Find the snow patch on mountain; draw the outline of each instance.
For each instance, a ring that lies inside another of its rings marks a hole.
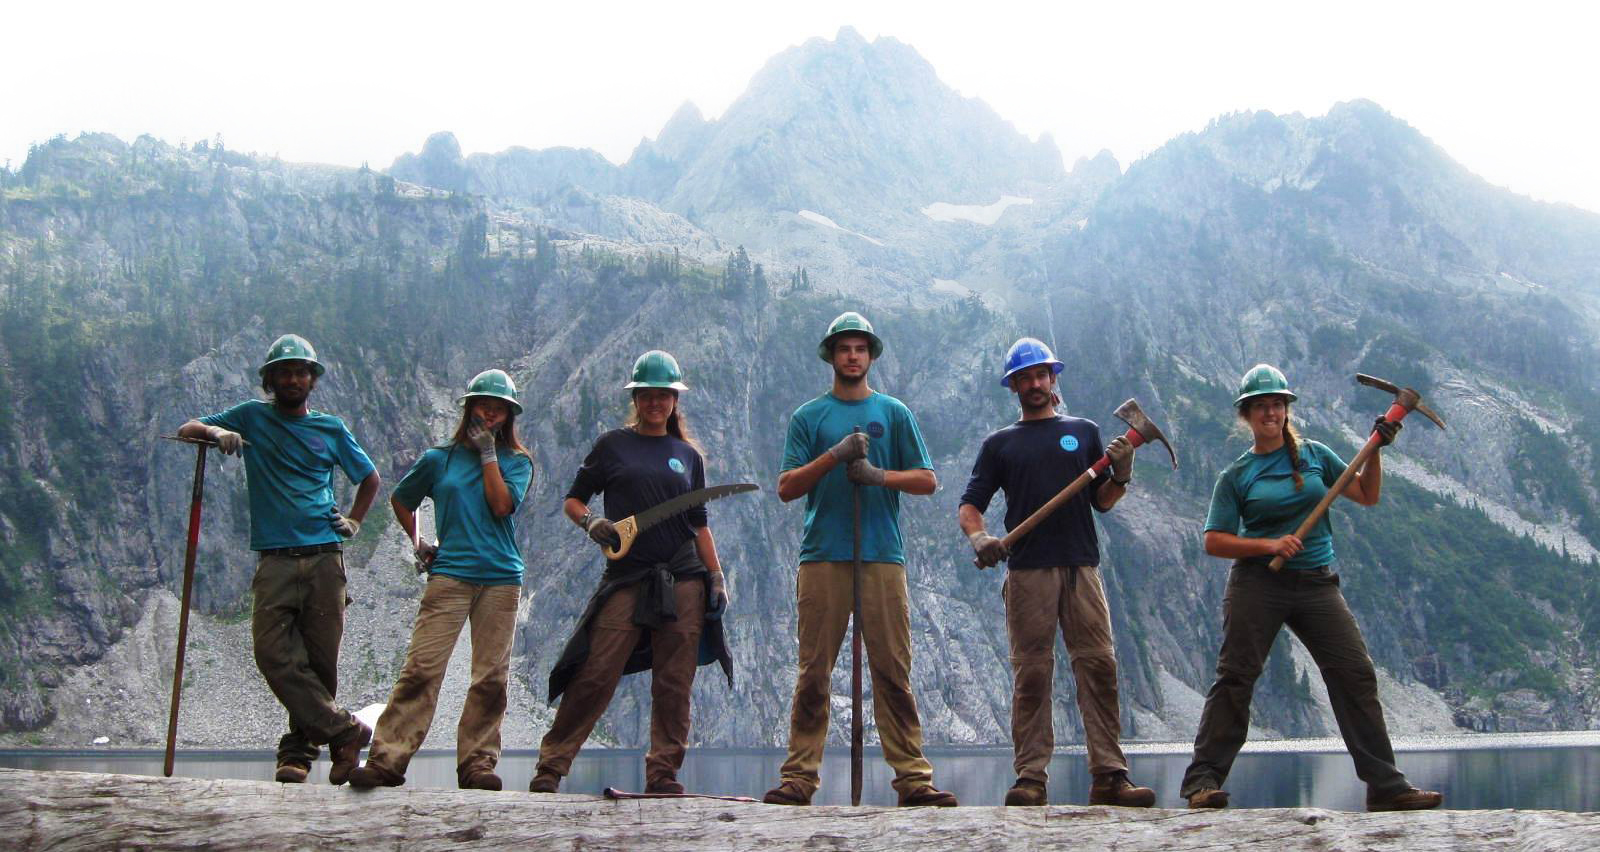
[[[930,219],[941,222],[967,221],[988,226],[994,225],[1008,208],[1017,205],[1030,205],[1034,203],[1031,198],[1008,195],[1002,195],[998,201],[988,205],[961,205],[944,202],[937,202],[922,208],[921,212]]]
[[[801,210],[797,212],[799,218],[812,223],[858,237],[880,247],[886,245],[881,241],[874,238],[842,227],[829,217],[810,210]]]
[[[955,280],[938,278],[932,279],[933,289],[935,292],[946,293],[963,297],[968,295],[973,291]]]

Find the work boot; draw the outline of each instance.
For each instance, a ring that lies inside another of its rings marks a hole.
[[[811,802],[811,793],[806,791],[797,781],[783,781],[777,788],[767,791],[763,798],[763,802],[769,804],[795,806],[809,806]]]
[[[1423,810],[1438,807],[1442,802],[1442,794],[1435,791],[1426,791],[1410,786],[1402,790],[1391,794],[1376,796],[1369,794],[1366,805],[1368,811],[1375,812]]]
[[[954,807],[958,805],[957,797],[951,792],[938,790],[930,784],[921,786],[900,795],[898,805],[902,807],[920,807],[924,806],[945,807]]]
[[[684,785],[673,776],[667,775],[652,779],[647,782],[645,793],[683,794],[686,790]]]
[[[372,739],[373,730],[360,720],[356,720],[356,727],[328,744],[331,761],[328,777],[329,783],[337,786],[345,783],[351,773],[360,762],[360,752]]]
[[[404,776],[393,772],[387,768],[374,764],[369,760],[365,764],[350,771],[347,777],[348,782],[352,788],[363,789],[369,789],[379,787],[395,787],[402,786],[405,780]]]
[[[502,779],[492,771],[485,769],[478,769],[469,773],[463,778],[459,780],[458,785],[459,789],[472,789],[490,791],[502,791]],[[352,784],[354,780],[352,775]]]
[[[304,783],[308,777],[310,766],[305,764],[289,762],[277,764],[275,780],[280,783]]]
[[[561,782],[562,776],[546,769],[540,768],[532,779],[528,788],[530,793],[556,793]]]
[[[1096,774],[1090,789],[1089,804],[1144,808],[1153,806],[1155,800],[1155,793],[1151,788],[1134,786],[1129,779],[1125,770]]]
[[[1189,809],[1221,809],[1227,806],[1229,797],[1227,792],[1216,788],[1206,788],[1194,792],[1187,797]]]
[[[1043,806],[1047,804],[1046,784],[1036,780],[1019,777],[1007,793],[1003,803],[1008,806]]]

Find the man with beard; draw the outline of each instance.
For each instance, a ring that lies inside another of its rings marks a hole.
[[[373,732],[334,701],[347,594],[340,542],[355,536],[379,488],[380,478],[369,458],[340,418],[307,408],[308,396],[325,370],[309,343],[297,335],[285,334],[274,343],[258,373],[269,400],[248,400],[224,411],[184,423],[180,436],[213,441],[223,453],[244,457],[251,519],[251,549],[259,554],[252,586],[254,601],[252,631],[256,664],[273,693],[289,712],[289,731],[278,742],[276,781],[303,783],[323,744],[328,744],[332,762],[328,781],[343,785]],[[336,466],[358,487],[349,513],[341,514],[334,503],[332,473]]]
[[[765,794],[767,804],[808,805],[817,787],[828,726],[831,673],[853,609],[853,490],[860,485],[862,628],[872,680],[874,714],[885,759],[895,771],[894,783],[900,806],[956,806],[956,796],[932,786],[932,767],[923,754],[920,722],[910,686],[911,652],[908,600],[903,545],[898,523],[899,492],[927,496],[937,489],[937,480],[913,414],[898,399],[871,390],[866,377],[883,344],[862,315],[848,311],[834,320],[819,346],[819,356],[834,367],[831,392],[803,404],[791,417],[777,493],[784,502],[806,496],[805,528],[797,582],[799,666],[791,713],[790,743],[779,786]]]
[[[1046,805],[1047,767],[1053,752],[1052,692],[1057,626],[1063,635],[1077,687],[1077,699],[1085,731],[1087,758],[1094,778],[1089,797],[1090,805],[1152,806],[1155,797],[1152,789],[1134,786],[1127,777],[1128,764],[1120,746],[1117,670],[1108,605],[1098,570],[1099,553],[1091,509],[1108,512],[1124,494],[1131,475],[1134,450],[1125,437],[1118,436],[1102,451],[1101,434],[1093,421],[1057,414],[1056,376],[1064,366],[1040,340],[1024,337],[1009,349],[1001,382],[1017,395],[1023,418],[985,438],[959,506],[959,522],[984,568],[1009,559],[1003,591],[1014,679],[1012,719],[1016,781],[1005,797],[1006,805]],[[1001,540],[985,531],[983,514],[997,489],[1005,491],[1007,530],[1018,526],[1103,455],[1111,458],[1111,472],[1063,505],[1008,550]]]

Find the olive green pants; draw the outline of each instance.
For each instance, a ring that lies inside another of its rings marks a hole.
[[[706,603],[705,582],[700,576],[676,581],[673,585],[677,618],[651,631],[651,746],[645,757],[646,783],[675,779],[685,757],[691,722],[691,692],[697,664]],[[567,776],[572,761],[607,708],[644,628],[632,623],[640,584],[633,584],[611,594],[593,620],[589,653],[577,675],[565,689],[554,721],[539,747],[538,770]]]
[[[292,763],[309,766],[319,755],[318,747],[354,730],[358,723],[352,714],[334,703],[338,684],[337,668],[347,600],[342,554],[336,551],[295,557],[272,555],[260,555],[252,586],[254,605],[252,627],[255,661],[270,689],[289,713],[289,732],[280,739],[277,756],[279,764]]]
[[[471,623],[471,681],[457,729],[457,780],[464,783],[473,773],[495,770],[501,753],[500,729],[507,703],[509,661],[521,587],[512,585],[484,586],[436,573],[430,577],[419,608],[404,667],[376,727],[368,761],[403,777],[415,752],[421,747],[432,723],[446,670],[463,625]]]
[[[862,635],[871,676],[873,712],[885,760],[895,770],[894,788],[903,795],[932,783],[932,768],[922,751],[922,731],[910,682],[912,653],[905,566],[895,563],[863,562],[862,584]],[[820,784],[819,772],[828,730],[832,672],[851,618],[853,598],[853,565],[849,562],[809,562],[800,564],[797,577],[798,673],[792,704],[789,749],[780,777],[813,793]]]
[[[1077,702],[1083,722],[1089,768],[1094,775],[1128,769],[1121,747],[1116,658],[1109,611],[1098,568],[1089,565],[1032,569],[1009,570],[1003,588],[1014,680],[1012,719],[1015,770],[1019,778],[1045,782],[1054,747],[1052,704],[1056,637],[1058,628],[1064,640],[1076,684]]]

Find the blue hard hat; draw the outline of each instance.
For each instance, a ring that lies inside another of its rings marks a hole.
[[[1049,347],[1040,340],[1030,337],[1023,337],[1016,341],[1009,349],[1006,357],[1005,366],[1006,371],[1001,380],[1001,385],[1009,387],[1012,375],[1022,370],[1041,364],[1050,364],[1053,374],[1059,374],[1063,368],[1063,363],[1055,358]]]

